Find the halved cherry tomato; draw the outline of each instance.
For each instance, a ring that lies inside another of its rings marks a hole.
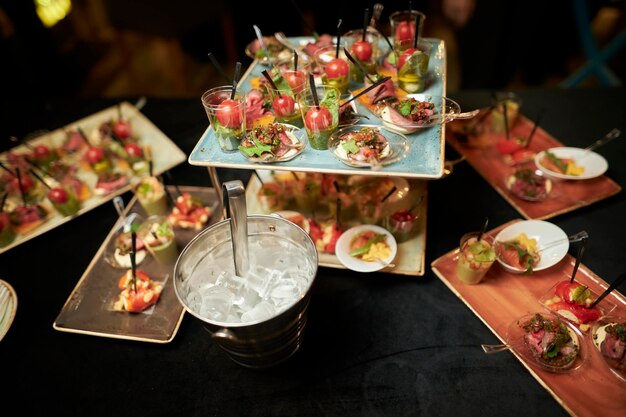
[[[363,62],[369,61],[372,55],[373,51],[371,43],[365,40],[359,40],[354,43],[352,47],[352,51],[357,59]]]
[[[342,77],[346,77],[349,72],[349,67],[346,61],[342,59],[338,58],[334,58],[325,66],[325,71],[327,78],[332,79]]]
[[[277,116],[282,117],[286,117],[292,115],[294,112],[295,107],[295,103],[294,98],[287,94],[281,94],[275,98],[272,103],[273,108]]]
[[[230,99],[227,99],[221,102],[216,110],[216,115],[218,120],[221,125],[228,128],[235,129],[241,126],[242,122],[242,114],[241,107],[240,103]]]
[[[327,129],[332,123],[332,116],[329,110],[324,107],[320,106],[318,107],[313,107],[309,108],[305,116],[305,123],[307,128],[312,131],[321,131]]]

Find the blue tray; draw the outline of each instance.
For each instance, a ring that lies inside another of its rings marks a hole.
[[[376,170],[350,167],[340,162],[328,151],[315,150],[309,146],[297,157],[290,161],[270,164],[260,164],[248,162],[239,152],[226,153],[221,150],[217,142],[212,127],[208,127],[189,156],[188,161],[191,165],[246,169],[261,169],[289,171],[302,171],[351,175],[394,176],[409,178],[438,179],[443,176],[445,124],[419,130],[407,136],[410,143],[410,151],[403,160]],[[423,40],[433,43],[429,66],[431,77],[430,83],[424,93],[435,96],[446,96],[446,52],[443,40],[427,38]],[[261,72],[267,67],[254,60],[240,81],[239,86],[244,91],[249,91],[251,78],[261,76]],[[367,124],[381,124],[378,118],[371,113],[356,99],[358,113],[368,116]],[[313,39],[306,37],[289,38],[293,43],[302,44]],[[361,89],[362,84],[350,83],[350,91]]]

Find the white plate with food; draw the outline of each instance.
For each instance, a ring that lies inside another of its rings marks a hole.
[[[564,258],[569,249],[569,238],[561,228],[550,222],[539,220],[528,220],[515,223],[503,229],[496,235],[494,245],[496,252],[496,258],[499,263],[506,271],[517,274],[537,272],[554,266]]]
[[[391,233],[378,225],[364,225],[356,226],[345,231],[338,239],[335,250],[337,258],[346,268],[360,272],[374,272],[382,269],[386,267],[392,267],[391,263],[394,259],[397,253],[397,244],[395,239]]]
[[[383,166],[396,162],[406,157],[410,149],[409,142],[404,135],[380,127],[376,125],[355,125],[340,129],[332,134],[329,140],[329,149],[333,156],[346,165],[354,167],[363,168],[379,169]]]
[[[608,163],[605,158],[598,154],[581,148],[569,147],[556,147],[538,153],[535,157],[535,162],[538,168],[547,175],[555,178],[569,180],[582,180],[595,178],[604,174],[608,168]]]

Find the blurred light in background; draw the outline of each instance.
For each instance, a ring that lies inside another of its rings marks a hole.
[[[70,11],[72,7],[71,0],[34,0],[36,8],[36,12],[45,27],[51,27],[64,18]]]

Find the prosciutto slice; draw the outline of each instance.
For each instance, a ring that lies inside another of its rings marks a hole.
[[[248,129],[252,128],[253,123],[258,119],[266,115],[270,112],[268,109],[263,107],[264,103],[264,98],[262,92],[256,89],[251,89],[248,93],[246,100],[246,126]]]
[[[371,101],[373,103],[389,98],[396,98],[397,96],[395,91],[395,87],[392,80],[390,79],[383,83],[378,87],[371,90],[365,94]],[[372,84],[366,78],[365,83],[365,88]]]

